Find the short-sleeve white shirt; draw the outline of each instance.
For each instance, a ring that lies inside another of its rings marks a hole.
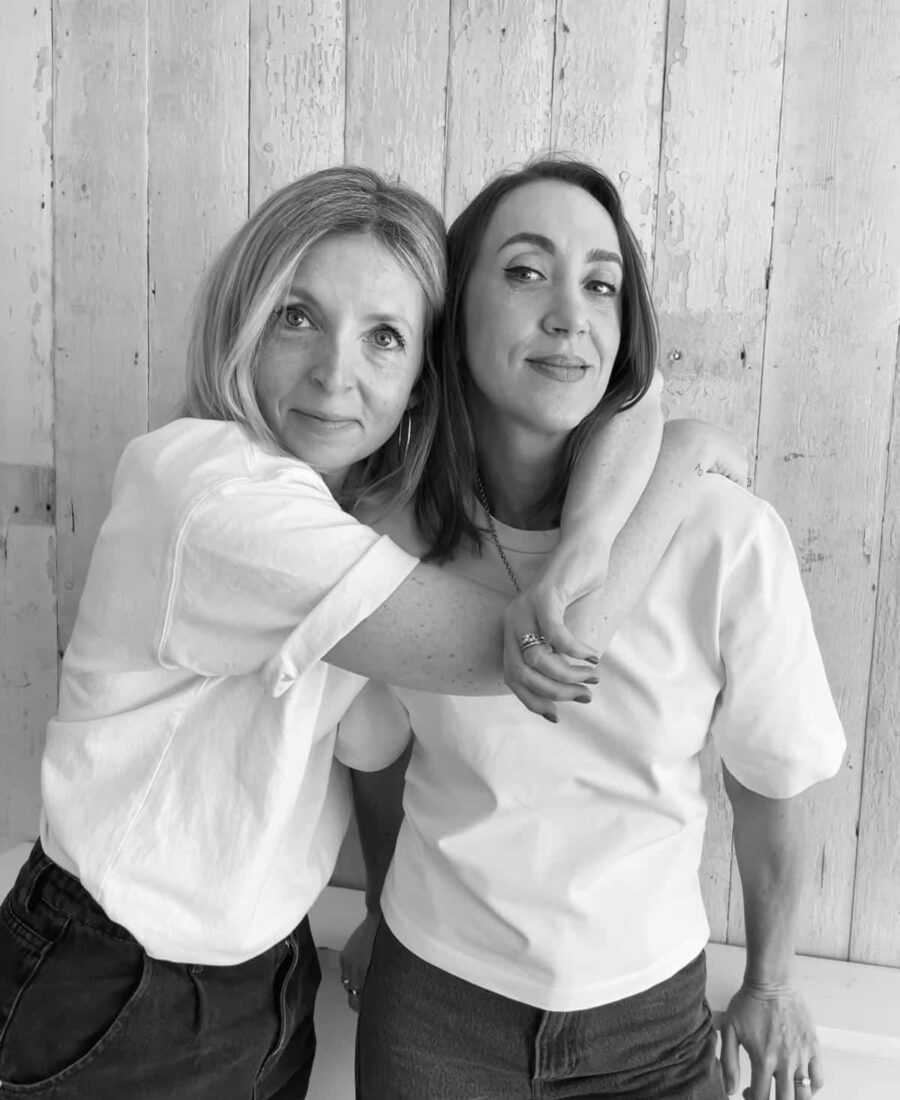
[[[299,461],[256,444],[239,424],[182,419],[130,443],[121,460],[114,483],[112,507],[96,542],[73,634],[63,663],[58,714],[49,724],[42,768],[42,842],[47,854],[79,879],[112,919],[125,926],[154,958],[214,965],[237,964],[269,948],[299,923],[331,874],[350,812],[346,772],[333,758],[334,728],[365,680],[323,662],[323,656],[394,591],[417,565],[417,559],[343,512],[316,471]]]
[[[837,771],[846,745],[822,664],[793,548],[783,523],[769,505],[721,478],[708,477],[700,505],[681,526],[638,604],[613,639],[601,661],[591,704],[562,704],[558,726],[528,712],[513,697],[467,698],[391,689],[370,682],[341,723],[336,752],[347,765],[365,770],[386,766],[415,734],[404,794],[405,816],[382,898],[383,915],[394,934],[416,955],[462,979],[545,1010],[575,1011],[628,997],[672,976],[702,949],[710,935],[697,877],[707,810],[698,756],[711,734],[727,767],[743,785],[772,798],[787,798]],[[497,523],[498,534],[517,577],[527,584],[556,542],[557,532],[518,531]],[[461,550],[450,567],[503,592],[510,581],[489,540],[481,557]],[[402,545],[420,549],[407,512],[385,527]]]

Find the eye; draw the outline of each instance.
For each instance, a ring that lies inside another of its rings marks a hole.
[[[586,282],[585,286],[590,293],[600,296],[615,296],[618,292],[618,287],[614,282],[602,279],[591,279]]]
[[[402,335],[398,330],[391,326],[381,326],[373,331],[371,335],[372,343],[380,350],[400,350],[406,347],[406,342]]]
[[[278,317],[280,325],[284,328],[292,330],[299,330],[312,328],[313,324],[306,311],[301,307],[297,305],[287,305],[276,311],[276,316]]]
[[[537,282],[544,279],[543,274],[535,269],[525,265],[514,265],[504,269],[507,276],[511,281],[528,284]]]

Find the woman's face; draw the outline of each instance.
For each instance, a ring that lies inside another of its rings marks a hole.
[[[489,224],[465,290],[463,302],[467,357],[474,386],[471,398],[477,422],[497,423],[497,418],[510,420],[534,432],[550,436],[567,435],[599,403],[605,393],[620,341],[623,274],[620,243],[612,219],[603,206],[582,188],[554,179],[523,184],[500,202]]]
[[[426,302],[420,285],[377,240],[366,234],[330,235],[311,248],[297,268],[287,300],[257,361],[256,395],[264,419],[285,449],[321,473],[333,492],[339,489],[350,466],[375,452],[396,431],[423,363]]]

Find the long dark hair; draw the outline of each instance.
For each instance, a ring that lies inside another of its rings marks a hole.
[[[455,220],[448,233],[448,300],[436,341],[442,406],[433,444],[415,500],[416,521],[430,548],[428,558],[438,560],[449,558],[463,538],[478,552],[482,536],[475,522],[474,482],[477,466],[475,439],[464,395],[470,383],[463,305],[467,284],[492,217],[501,201],[516,189],[535,181],[556,180],[582,188],[602,205],[614,223],[623,253],[622,315],[620,344],[604,397],[568,436],[557,474],[539,508],[549,505],[561,508],[572,469],[593,429],[641,399],[651,384],[658,353],[658,330],[640,248],[625,218],[617,188],[606,175],[588,163],[555,155],[535,160],[522,169],[505,173],[491,181]]]

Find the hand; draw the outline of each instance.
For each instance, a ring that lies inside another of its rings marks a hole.
[[[665,423],[664,436],[671,439],[673,435],[689,447],[696,460],[698,473],[718,473],[743,486],[750,485],[750,461],[749,448],[732,434],[704,421],[693,419],[677,419]]]
[[[351,1010],[359,1012],[362,994],[371,958],[374,941],[381,919],[380,913],[368,911],[364,919],[351,935],[340,955],[340,965],[341,981],[348,996],[348,1004]]]
[[[758,986],[745,982],[730,1002],[723,1022],[721,1060],[726,1090],[731,1096],[740,1084],[738,1053],[739,1044],[746,1048],[751,1064],[751,1083],[743,1092],[744,1100],[768,1100],[773,1077],[776,1085],[776,1100],[808,1100],[824,1083],[821,1060],[814,1027],[808,1009],[798,993],[789,986]],[[810,1078],[809,1086],[799,1083],[804,1078]]]
[[[551,700],[576,699],[590,702],[590,691],[584,685],[595,679],[593,667],[599,658],[565,626],[564,616],[568,607],[587,592],[602,586],[606,578],[609,554],[592,551],[590,558],[576,563],[562,557],[558,550],[551,555],[537,580],[508,605],[505,617],[504,642],[504,670],[506,683],[527,707],[552,721],[556,721],[556,710]],[[574,690],[564,697],[556,690],[549,692],[538,676],[554,682],[574,685]],[[522,653],[520,640],[526,633],[545,638],[545,644],[531,647]],[[566,589],[566,578],[578,577],[578,591]],[[571,664],[567,657],[579,663]]]

